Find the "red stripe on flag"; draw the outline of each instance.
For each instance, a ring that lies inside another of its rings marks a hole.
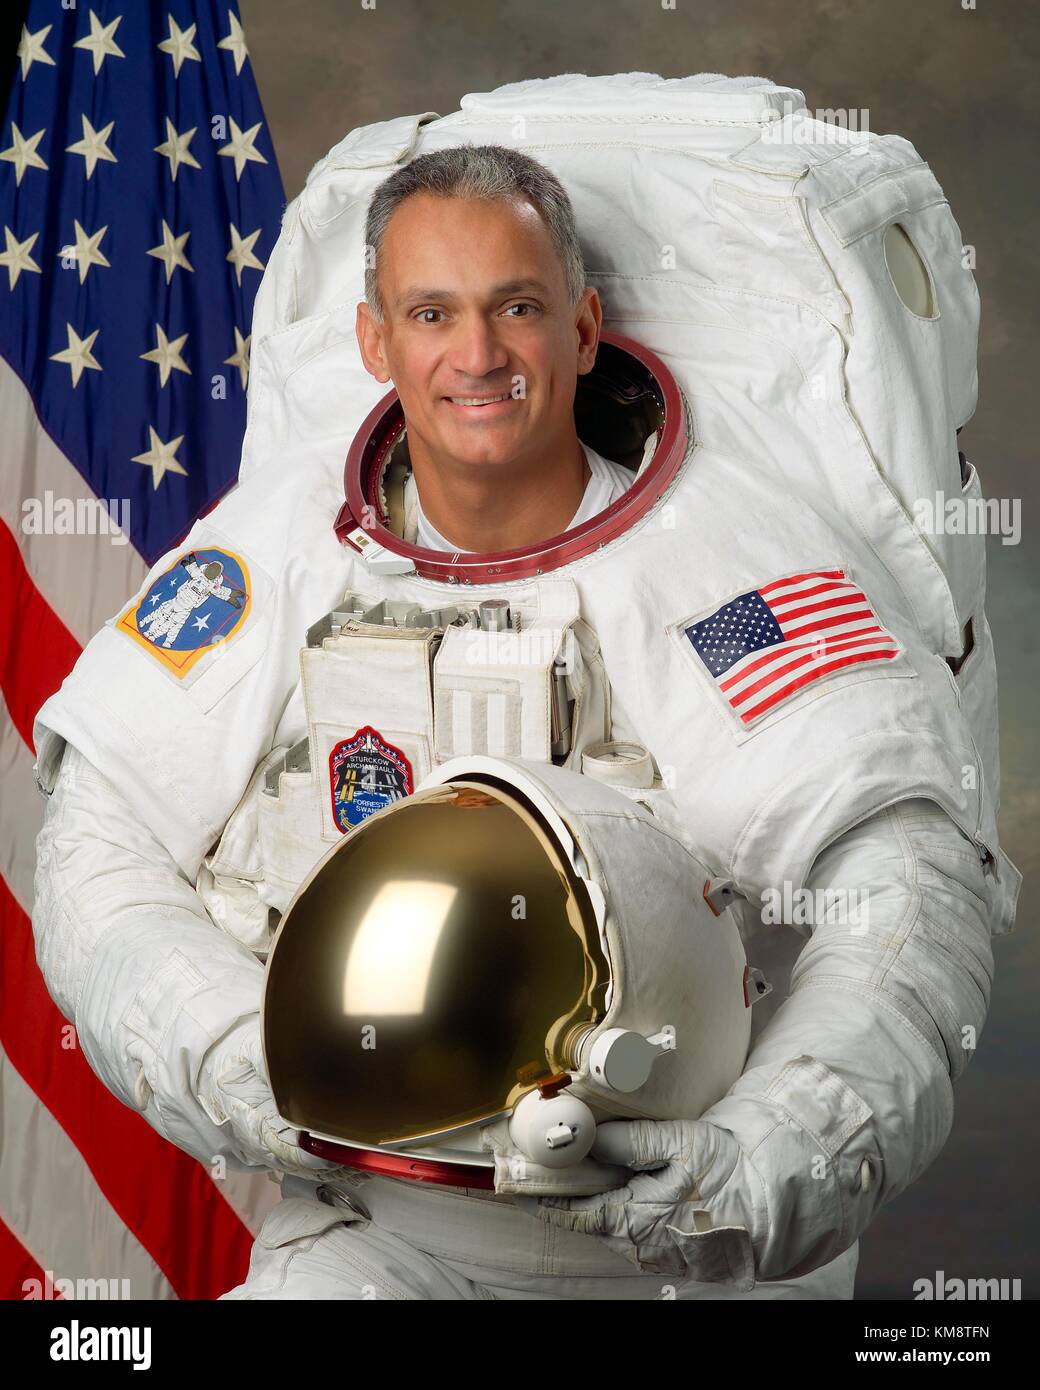
[[[0,1038],[12,1064],[73,1141],[113,1209],[155,1261],[180,1298],[212,1299],[245,1280],[252,1241],[251,1233],[225,1201],[200,1163],[162,1138],[149,1124],[104,1087],[78,1049],[62,1047],[62,1029],[68,1026],[48,994],[36,961],[30,920],[0,876],[0,975],[8,984],[0,993]]]
[[[843,667],[861,662],[891,658],[899,654],[896,650],[852,654],[803,675],[783,687],[758,705],[740,716],[746,724],[799,689]]]
[[[833,596],[818,602],[780,613],[774,613],[778,620],[785,624],[790,621],[800,618],[808,614],[831,610],[851,604],[866,602],[865,597],[858,589],[840,596]]]
[[[28,1296],[25,1284],[29,1280],[37,1281],[42,1290],[46,1284],[45,1272],[5,1223],[0,1219],[0,1299],[6,1301],[25,1300]],[[52,1291],[52,1297],[56,1300],[62,1299],[62,1295]]]
[[[790,632],[785,631],[785,638],[790,640],[814,633],[823,629],[845,624],[858,619],[868,619],[876,621],[876,616],[870,608],[866,608],[824,619],[815,619]]]
[[[847,575],[840,571],[815,571],[787,577],[780,579],[758,589],[759,594],[764,595],[780,588],[812,578],[831,579],[845,579]]]
[[[797,602],[817,595],[821,593],[830,592],[844,588],[850,589],[853,587],[843,580],[823,583],[808,589],[793,590],[789,595],[775,595],[769,606],[774,612],[781,604]]]
[[[827,638],[821,642],[781,643],[775,649],[743,668],[735,675],[720,683],[720,689],[725,691],[745,680],[748,676],[794,651],[817,649],[821,656],[832,650],[839,650],[844,645],[840,638]],[[854,636],[858,637],[884,631],[878,626],[856,630]]]
[[[0,520],[0,685],[11,719],[26,745],[32,750],[32,725],[34,717],[47,698],[57,690],[78,659],[81,648],[37,589],[26,567],[16,540],[6,523]]]
[[[731,703],[735,708],[753,695],[773,684],[779,678],[814,661],[818,661],[834,652],[849,648],[867,645],[877,648],[879,642],[885,640],[894,649],[895,643],[887,636],[883,639],[875,638],[822,645],[815,649],[811,649],[805,654],[767,673],[738,695],[731,698]]]

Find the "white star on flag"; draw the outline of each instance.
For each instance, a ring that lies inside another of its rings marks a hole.
[[[171,179],[175,182],[180,165],[198,169],[202,167],[189,150],[188,146],[196,133],[197,127],[179,135],[168,116],[166,122],[167,140],[159,146],[154,147],[155,151],[169,159]]]
[[[224,360],[223,365],[231,365],[239,369],[242,388],[245,390],[248,382],[251,335],[243,336],[236,325],[234,329],[236,344],[235,354]]]
[[[50,360],[67,364],[71,368],[73,389],[77,387],[83,371],[87,369],[102,371],[101,365],[93,355],[91,350],[100,330],[96,329],[85,338],[81,339],[71,325],[67,323],[68,347],[50,356]]]
[[[229,11],[228,16],[230,27],[230,33],[218,42],[217,47],[231,51],[234,55],[236,76],[240,74],[244,62],[249,53],[245,40],[244,32],[238,18],[233,12]]]
[[[79,270],[80,284],[84,282],[92,265],[99,265],[103,267],[110,267],[110,262],[98,248],[101,240],[108,230],[107,225],[89,236],[77,219],[74,223],[76,239],[75,246],[66,245],[57,253],[59,257],[75,260]]]
[[[55,61],[44,49],[43,44],[53,25],[49,25],[31,34],[23,23],[20,42],[16,53],[21,65],[21,76],[24,81],[34,61],[53,66]]]
[[[126,56],[112,37],[115,30],[122,21],[122,16],[118,16],[107,26],[102,25],[95,12],[91,10],[89,16],[91,28],[90,35],[75,42],[72,46],[90,51],[93,61],[95,76],[99,73],[106,56],[125,58]]]
[[[81,140],[67,147],[65,151],[82,155],[86,162],[86,177],[88,181],[92,176],[98,161],[117,162],[116,157],[108,148],[107,140],[116,122],[112,121],[100,131],[95,131],[87,117],[82,115],[83,136]]]
[[[24,174],[27,168],[49,169],[37,152],[37,146],[45,133],[45,129],[40,130],[26,141],[16,124],[12,121],[12,132],[13,144],[7,149],[0,152],[0,158],[14,163],[16,171],[16,185],[20,186]]]
[[[22,272],[27,271],[41,273],[41,269],[34,261],[29,253],[39,234],[34,232],[25,242],[19,242],[10,228],[5,226],[6,249],[0,256],[0,266],[7,267],[9,278],[9,288],[13,290]]]
[[[178,77],[183,62],[187,60],[201,61],[201,57],[193,42],[197,27],[194,23],[185,31],[180,30],[175,20],[169,15],[169,37],[157,45],[160,50],[170,54],[174,67],[174,76]]]
[[[147,254],[163,261],[166,273],[166,281],[168,285],[175,269],[179,267],[194,273],[194,268],[187,259],[183,249],[190,234],[190,231],[176,237],[164,219],[162,224],[163,228],[163,241],[161,245],[148,250]]]
[[[175,453],[185,436],[181,435],[164,444],[153,427],[149,426],[150,446],[149,450],[132,458],[133,461],[152,468],[153,491],[157,489],[166,472],[172,472],[187,477],[187,470],[175,459]]]
[[[161,326],[156,323],[157,348],[140,355],[142,359],[156,363],[160,367],[161,386],[165,386],[172,370],[178,370],[190,375],[190,369],[181,357],[180,350],[190,335],[186,333],[173,340],[169,340]]]
[[[236,181],[240,179],[246,163],[251,161],[267,164],[266,158],[254,148],[253,142],[261,127],[259,122],[246,131],[241,130],[233,118],[229,118],[232,135],[230,142],[218,151],[218,155],[234,159],[235,165]]]
[[[252,249],[261,232],[259,228],[243,239],[235,226],[232,222],[229,226],[231,237],[231,249],[225,258],[234,264],[238,283],[240,285],[243,268],[255,268],[263,271],[263,263],[253,255]]]

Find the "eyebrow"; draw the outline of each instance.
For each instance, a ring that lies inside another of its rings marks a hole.
[[[491,287],[490,297],[497,297],[529,290],[534,290],[546,295],[550,292],[547,286],[534,278],[514,279]],[[449,290],[437,288],[414,287],[405,291],[397,300],[398,307],[402,307],[410,303],[427,299],[433,300],[452,301],[457,297]]]

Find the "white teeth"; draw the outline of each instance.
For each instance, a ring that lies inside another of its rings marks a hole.
[[[502,395],[490,398],[449,398],[454,403],[467,406],[478,406],[509,399],[509,392]]]

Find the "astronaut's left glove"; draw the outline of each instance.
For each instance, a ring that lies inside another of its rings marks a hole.
[[[592,1152],[599,1160],[633,1170],[628,1185],[597,1197],[576,1200],[552,1198],[520,1205],[544,1221],[600,1237],[642,1271],[671,1274],[749,1292],[756,1281],[795,1278],[833,1259],[850,1246],[868,1220],[883,1163],[870,1122],[873,1111],[838,1075],[812,1056],[791,1059],[756,1095],[748,1089],[748,1075],[697,1121],[614,1120],[599,1125]]]
[[[636,1173],[626,1186],[594,1197],[574,1198],[516,1196],[519,1206],[547,1222],[599,1238],[642,1271],[673,1275],[750,1290],[755,1283],[756,1251],[765,1251],[769,1228],[769,1204],[765,1180],[733,1134],[704,1121],[635,1121],[610,1121],[599,1125],[592,1155]]]

